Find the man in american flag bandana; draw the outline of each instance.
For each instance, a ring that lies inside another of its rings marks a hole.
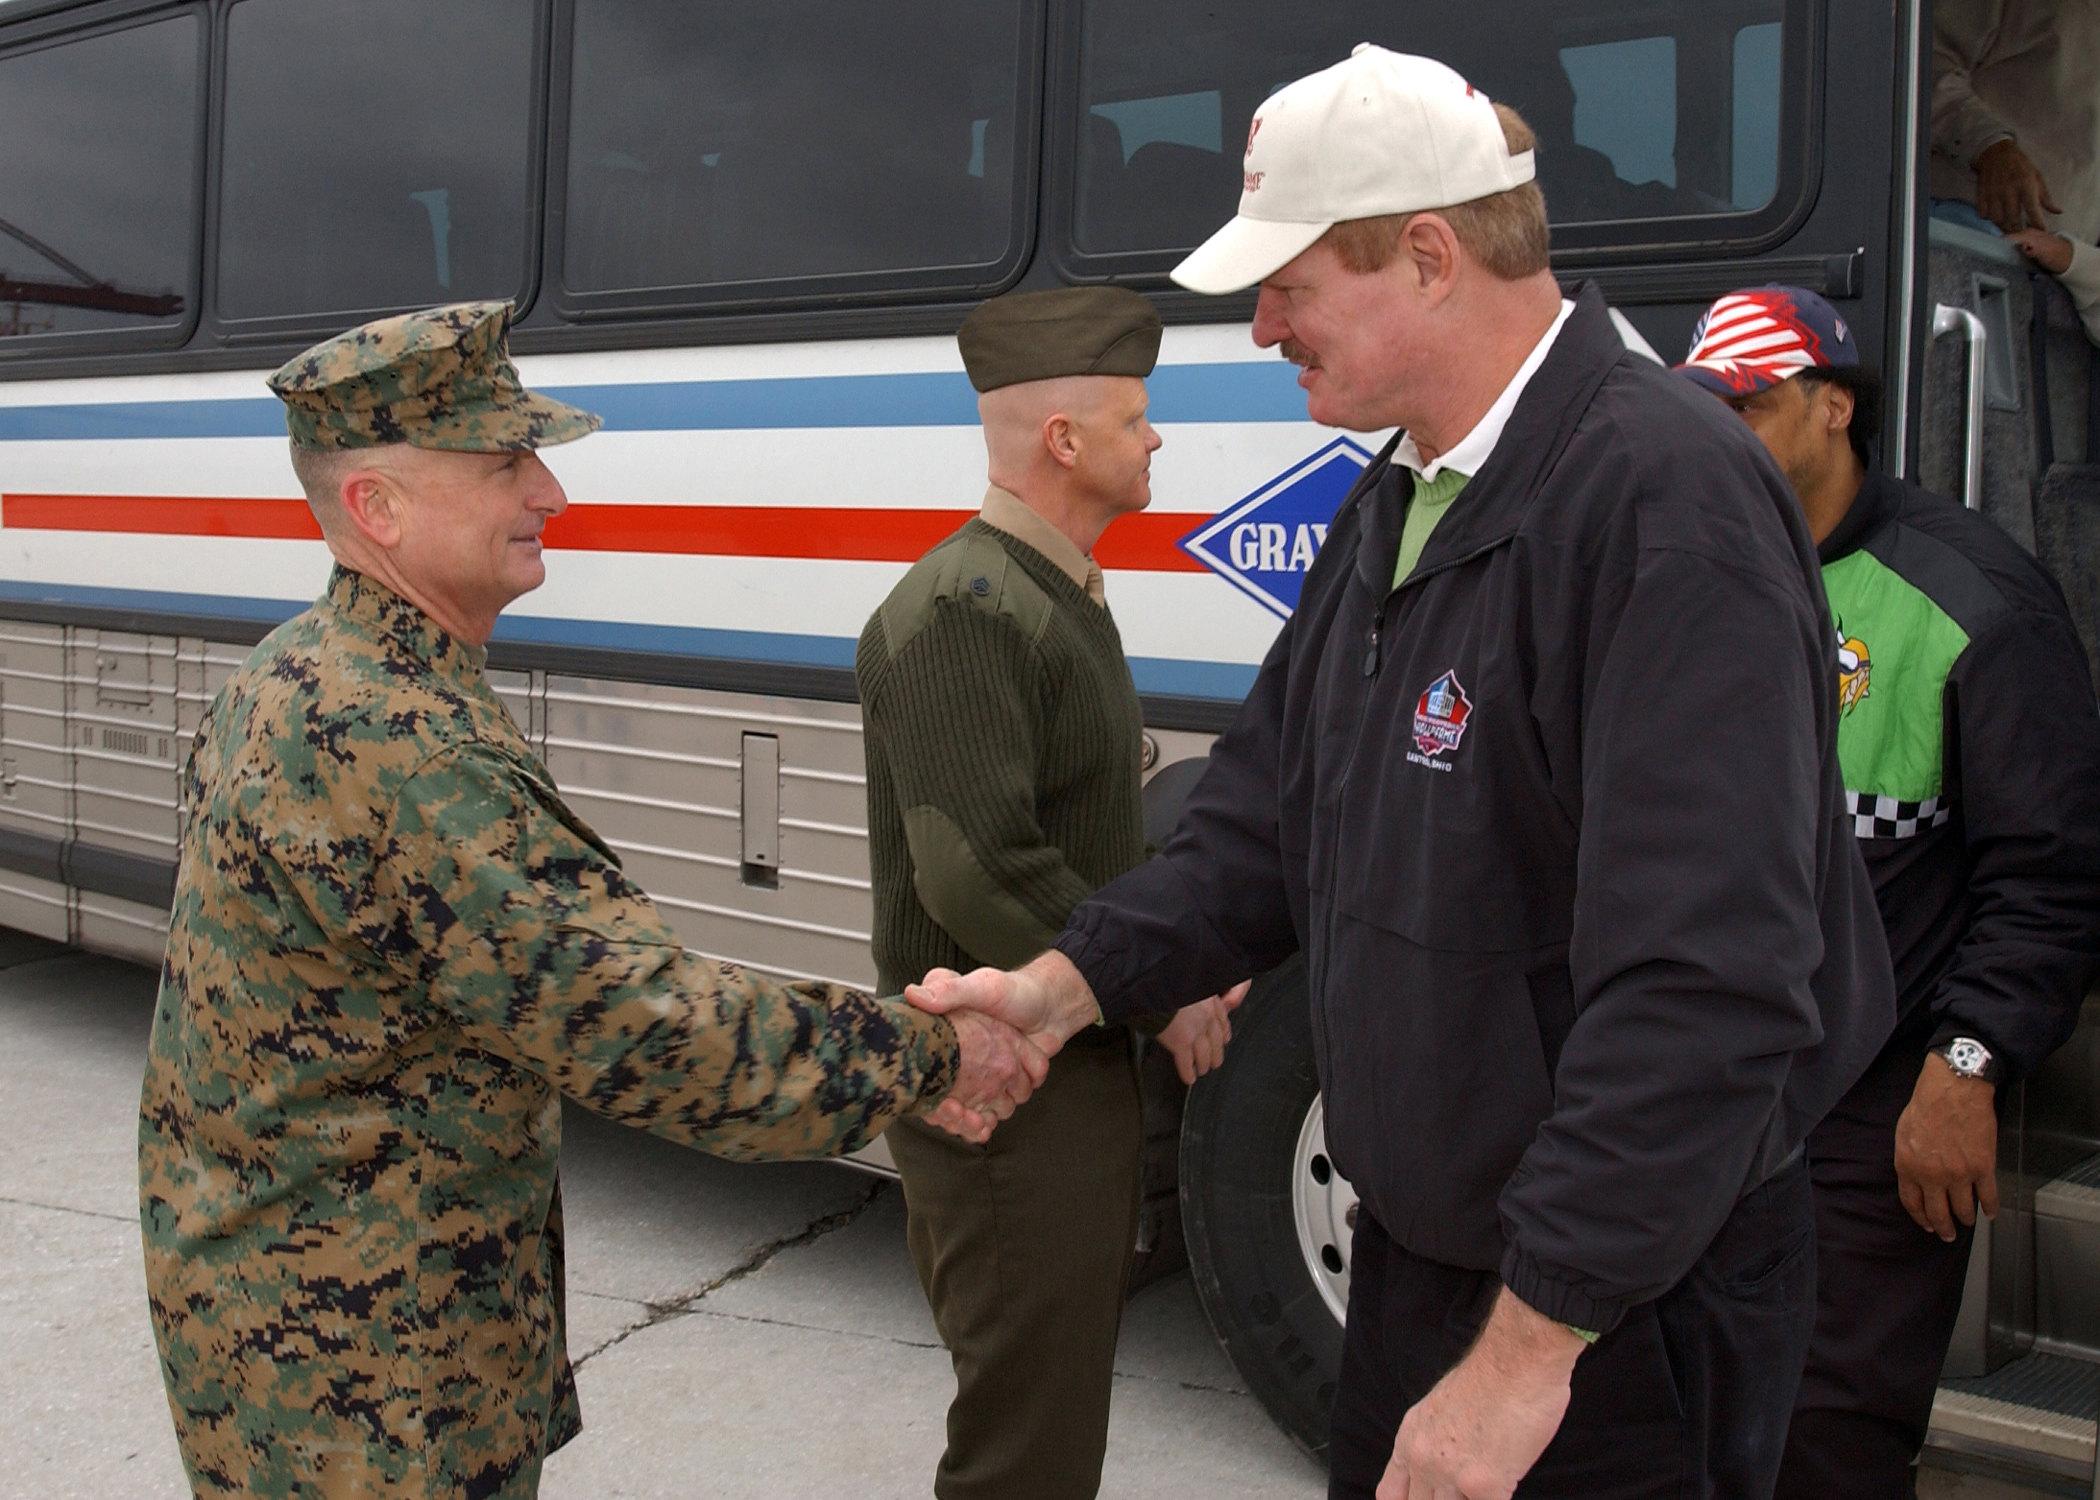
[[[1723,296],[1700,322],[1683,374],[1729,404],[1764,441],[1801,500],[1838,632],[1839,756],[1854,833],[1874,885],[1895,969],[1899,1022],[1880,1056],[1809,1138],[1818,1238],[1816,1322],[1776,1494],[1784,1498],[1907,1497],[1961,1300],[1977,1210],[1996,1215],[1997,1101],[2070,1035],[2084,991],[2100,967],[2100,730],[2086,656],[2055,582],[1990,519],[1873,469],[1882,388],[1845,321],[1817,294],[1769,286]]]

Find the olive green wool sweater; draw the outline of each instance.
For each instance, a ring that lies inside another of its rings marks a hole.
[[[874,907],[873,947],[883,993],[894,993],[936,967],[1016,966],[1049,947],[1077,903],[1146,858],[1141,801],[1142,713],[1112,617],[1047,557],[975,518],[920,559],[869,621],[859,640],[855,667],[864,716]]]

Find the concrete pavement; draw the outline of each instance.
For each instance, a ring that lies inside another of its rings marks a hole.
[[[565,1123],[563,1186],[569,1241],[569,1322],[587,1428],[548,1463],[541,1492],[551,1500],[617,1500],[621,1497],[924,1497],[953,1383],[905,1250],[901,1193],[892,1185],[831,1165],[727,1164],[571,1111]],[[186,1491],[151,1344],[136,1223],[135,1125],[155,977],[148,970],[52,948],[0,930],[0,1391],[0,1496],[34,1500],[174,1500]],[[1119,1357],[1104,1495],[1308,1499],[1324,1494],[1324,1476],[1271,1425],[1216,1347],[1184,1274],[1148,1290],[1131,1304]]]
[[[727,1164],[570,1112],[562,1175],[569,1236],[569,1327],[585,1414],[585,1434],[548,1462],[541,1493],[550,1500],[622,1500],[626,1497],[919,1497],[927,1494],[953,1382],[905,1252],[901,1195],[894,1186],[832,1166]],[[178,1500],[186,1489],[152,1349],[135,1216],[135,1122],[155,977],[147,970],[56,948],[0,929],[0,1428],[0,1496],[28,1500]],[[1315,1500],[1325,1479],[1270,1423],[1217,1348],[1184,1274],[1147,1290],[1130,1304],[1119,1349],[1104,1497]],[[1928,1471],[1919,1488],[1931,1500],[2012,1500],[2030,1492]]]

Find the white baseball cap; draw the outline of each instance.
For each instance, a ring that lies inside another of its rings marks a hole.
[[[1237,215],[1174,268],[1171,279],[1190,290],[1212,295],[1239,291],[1268,277],[1308,248],[1336,222],[1449,207],[1521,186],[1535,178],[1533,153],[1510,154],[1504,132],[1490,100],[1443,63],[1362,43],[1347,60],[1282,87],[1255,111],[1247,141],[1243,194]]]

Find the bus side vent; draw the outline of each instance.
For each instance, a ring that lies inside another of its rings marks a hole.
[[[779,842],[780,792],[778,736],[745,732],[742,736],[741,765],[741,874],[744,885],[778,890],[780,857]]]
[[[146,735],[138,732],[112,729],[106,727],[101,730],[101,749],[143,757],[149,755],[149,741]]]

